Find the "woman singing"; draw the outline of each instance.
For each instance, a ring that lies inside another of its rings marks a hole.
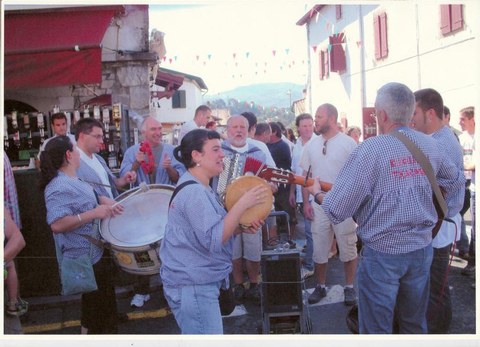
[[[47,214],[47,222],[51,227],[57,248],[61,251],[63,257],[75,258],[90,253],[98,289],[96,291],[82,294],[81,334],[111,334],[117,332],[117,314],[116,301],[112,278],[112,274],[115,268],[106,250],[93,244],[81,235],[89,235],[99,240],[99,233],[93,222],[97,219],[102,219],[117,215],[123,211],[123,207],[119,205],[113,207],[114,200],[102,196],[98,205],[94,191],[89,185],[79,180],[76,175],[76,171],[80,164],[80,153],[67,136],[58,136],[50,140],[41,156],[41,177],[40,186],[44,191]]]
[[[232,268],[232,248],[234,235],[243,232],[254,233],[262,226],[263,221],[259,220],[252,223],[249,229],[240,229],[238,225],[241,216],[246,209],[262,203],[267,199],[267,188],[257,186],[247,191],[227,213],[217,195],[209,185],[209,180],[223,172],[223,162],[224,154],[221,148],[220,137],[217,132],[203,129],[195,129],[186,134],[174,152],[175,158],[184,164],[188,170],[177,183],[177,187],[188,180],[194,183],[184,186],[172,200],[160,252],[162,265],[160,271],[165,297],[183,334],[223,334],[223,327],[218,298],[220,288],[229,288],[228,278]]]

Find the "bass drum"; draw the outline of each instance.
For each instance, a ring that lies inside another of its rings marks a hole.
[[[138,192],[139,188],[131,189],[117,197],[116,201],[127,199],[119,204],[124,206],[123,214],[101,220],[100,233],[102,237],[111,247],[111,251],[115,261],[121,269],[129,273],[139,275],[151,275],[159,273],[160,265],[159,251],[161,242],[163,238],[167,221],[169,202],[174,190],[174,186],[157,184],[150,184],[145,192]]]

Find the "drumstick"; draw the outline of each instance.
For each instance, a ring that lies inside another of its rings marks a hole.
[[[140,192],[145,192],[149,190],[149,189],[148,185],[144,182],[141,182],[139,186],[139,189],[133,193],[127,196],[123,199],[119,201],[112,205],[112,207],[114,207],[124,202],[133,196],[139,193]]]
[[[89,181],[82,179],[79,178],[79,180],[88,184],[92,185],[96,185],[106,187],[111,189],[112,187],[109,185],[104,184],[96,182]],[[123,188],[117,188],[117,190],[121,191],[125,191],[127,189]]]

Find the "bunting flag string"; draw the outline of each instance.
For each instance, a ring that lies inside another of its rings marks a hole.
[[[207,76],[212,68],[219,67],[226,70],[228,76],[236,80],[240,79],[257,78],[271,74],[297,73],[294,69],[298,69],[299,75],[304,73],[303,69],[307,60],[303,58],[305,52],[298,49],[288,47],[254,50],[248,50],[225,53],[208,52],[202,53],[193,52],[173,55],[165,55],[160,61],[160,65],[166,68],[177,70],[177,64],[181,63],[183,64],[190,63],[192,69],[187,72],[200,76]],[[234,68],[235,73],[232,74]],[[233,70],[228,72],[229,69]]]

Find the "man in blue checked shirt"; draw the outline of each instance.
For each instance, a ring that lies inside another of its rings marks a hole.
[[[324,211],[334,224],[353,216],[358,225],[357,233],[364,243],[357,270],[357,281],[359,293],[359,333],[364,334],[392,334],[394,311],[396,306],[400,333],[408,334],[427,333],[426,313],[429,294],[429,274],[433,256],[432,245],[432,230],[437,220],[437,214],[432,201],[432,188],[426,175],[402,142],[389,134],[395,131],[401,131],[429,158],[438,182],[445,194],[447,201],[461,191],[464,185],[464,178],[452,162],[446,158],[442,149],[434,138],[408,128],[415,106],[415,98],[411,90],[405,85],[393,82],[385,85],[378,90],[375,102],[375,114],[380,135],[366,140],[353,151],[339,175],[332,190],[327,193],[321,192],[318,183],[308,189],[318,203],[322,203]]]
[[[444,221],[438,233],[432,242],[433,250],[433,258],[430,273],[430,289],[429,302],[427,310],[427,317],[428,333],[447,334],[452,318],[452,310],[448,278],[449,261],[452,244],[460,239],[461,217],[459,212],[462,208],[464,200],[464,191],[459,190],[458,194],[450,195],[446,201],[448,208],[447,216],[450,221]],[[429,88],[419,90],[414,93],[416,103],[411,125],[414,129],[431,136],[437,140],[441,149],[461,173],[464,169],[462,149],[452,130],[448,126],[443,124],[443,100],[440,94],[434,89]]]

